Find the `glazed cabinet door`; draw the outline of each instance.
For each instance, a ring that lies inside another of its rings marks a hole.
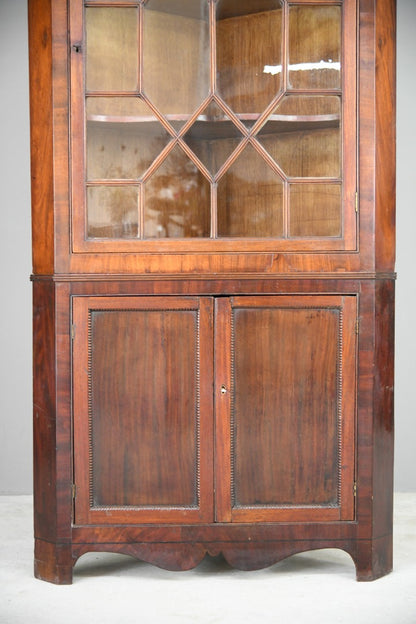
[[[72,163],[72,243],[75,253],[142,253],[258,251],[339,251],[356,249],[356,0],[251,0],[175,0],[119,1],[75,0],[70,3]]]
[[[73,297],[74,465],[76,491],[75,524],[162,522],[208,522],[213,520],[213,422],[212,418],[213,338],[213,303],[211,298],[139,297],[104,297]]]
[[[218,300],[216,310],[216,383],[217,413],[216,428],[217,474],[223,475],[216,483],[217,502],[216,521],[248,522],[352,520],[354,516],[354,463],[356,336],[356,296],[297,296],[239,297]]]

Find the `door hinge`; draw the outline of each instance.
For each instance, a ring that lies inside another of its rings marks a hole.
[[[358,318],[355,323],[355,334],[358,335],[360,330],[360,321]]]
[[[358,213],[359,209],[359,196],[357,191],[355,194],[355,212]]]
[[[75,325],[71,324],[71,339],[74,340],[75,338]]]
[[[358,483],[354,482],[353,487],[353,496],[356,497],[357,495],[357,484]]]
[[[72,484],[71,489],[72,499],[75,500],[77,493],[77,486],[74,484]]]

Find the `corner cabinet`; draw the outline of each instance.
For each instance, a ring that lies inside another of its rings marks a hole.
[[[168,569],[183,570],[196,566],[206,554],[222,554],[232,566],[255,570],[307,549],[342,548],[355,562],[358,580],[373,580],[391,571],[393,422],[395,0],[29,0],[32,173],[34,339],[35,575],[54,583],[71,583],[73,563],[88,550],[126,553]]]

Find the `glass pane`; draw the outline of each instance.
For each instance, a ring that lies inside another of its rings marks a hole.
[[[89,180],[98,179],[132,179],[141,177],[170,140],[170,136],[145,104],[137,98],[87,98],[87,175]]]
[[[181,148],[177,145],[145,184],[145,238],[175,238],[210,237],[210,185],[198,169]]]
[[[342,197],[340,184],[312,184],[294,184],[290,186],[290,235],[296,237],[304,236],[337,237],[341,236],[341,224],[342,216],[341,211]]]
[[[250,7],[244,2],[240,5],[233,0],[224,0],[217,5],[217,78],[218,92],[234,112],[241,115],[247,126],[251,126],[275,96],[281,87],[282,57],[282,11],[280,1],[274,0],[260,3],[257,13],[253,12],[253,2]],[[246,10],[247,14],[242,13]]]
[[[211,102],[184,136],[184,140],[213,175],[217,172],[238,145],[242,137],[241,133],[230,119],[215,102]]]
[[[341,6],[291,6],[289,12],[289,85],[294,88],[340,88],[341,84],[340,62],[341,58]]]
[[[255,150],[252,146],[247,146],[218,183],[218,231],[220,237],[278,237],[282,235],[283,225],[283,184],[280,178]]]
[[[138,236],[138,187],[132,186],[95,186],[87,188],[87,234],[89,238],[134,238]]]
[[[117,90],[137,90],[138,84],[138,13],[136,8],[90,8],[86,8],[86,84],[88,90],[106,91]]]
[[[145,5],[144,18],[143,51],[143,90],[156,107],[164,114],[183,121],[197,108],[209,93],[210,85],[210,69],[208,3],[204,0],[198,0],[192,3],[172,0],[151,0]]]
[[[286,174],[290,177],[339,177],[341,173],[341,144],[340,119],[341,113],[340,98],[333,96],[290,96],[284,98],[275,109],[267,122],[259,132],[258,139]]]

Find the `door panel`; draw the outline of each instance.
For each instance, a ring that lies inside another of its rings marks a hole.
[[[74,464],[77,495],[75,506],[75,523],[210,522],[219,522],[329,521],[354,519],[354,475],[356,308],[356,296],[276,296],[217,298],[215,304],[215,339],[213,323],[214,304],[212,298],[162,297],[73,297],[74,344],[73,349],[74,392]],[[215,423],[215,474],[214,469],[214,419]]]
[[[355,350],[356,297],[316,296],[239,297],[218,302],[216,316],[217,358],[217,437],[218,471],[229,475],[228,485],[218,490],[217,519],[224,521],[332,520],[353,518],[354,444],[354,400]],[[230,357],[221,361],[221,345],[229,345]]]
[[[75,479],[77,487],[76,523],[101,522],[212,521],[212,299],[182,298],[99,297],[74,298],[73,310],[75,330],[74,351],[74,375],[76,382],[74,399]]]

